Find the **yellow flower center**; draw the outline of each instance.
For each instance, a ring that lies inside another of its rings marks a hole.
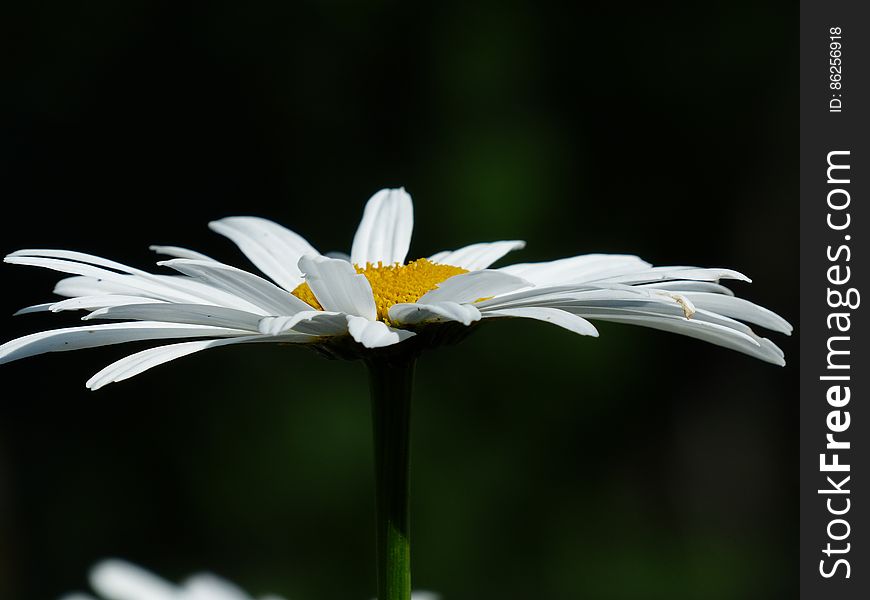
[[[427,292],[437,288],[438,284],[453,276],[468,272],[467,270],[456,266],[433,263],[423,257],[404,265],[388,265],[367,263],[364,267],[355,264],[356,273],[362,274],[367,278],[371,286],[377,311],[377,318],[385,322],[389,322],[388,313],[390,306],[401,303],[414,303]],[[293,289],[292,294],[318,310],[323,310],[306,281]]]

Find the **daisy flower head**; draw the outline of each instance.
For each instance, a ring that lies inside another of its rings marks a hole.
[[[64,596],[61,600],[153,600],[254,600],[254,598],[231,582],[210,573],[201,573],[190,576],[182,584],[176,585],[134,564],[118,559],[107,559],[95,565],[89,575],[89,583],[98,597],[82,593],[75,593]],[[265,595],[256,600],[285,600],[277,595]]]
[[[678,333],[730,348],[771,363],[784,365],[783,353],[772,341],[754,334],[751,324],[789,335],[792,327],[775,313],[734,295],[720,280],[750,280],[731,269],[677,266],[655,267],[634,255],[588,254],[558,260],[491,268],[496,261],[526,244],[518,240],[477,243],[407,261],[414,220],[411,196],[402,188],[380,190],[367,202],[349,254],[322,254],[297,233],[262,217],[229,217],[210,223],[211,229],[233,241],[263,275],[227,265],[198,252],[174,246],[152,246],[153,251],[171,258],[157,263],[175,273],[156,274],[93,255],[72,251],[48,249],[17,250],[5,258],[6,263],[42,267],[68,274],[53,290],[64,299],[28,307],[18,312],[86,310],[86,325],[33,333],[0,345],[0,364],[35,355],[144,340],[182,340],[132,354],[104,368],[86,383],[95,390],[186,355],[221,346],[270,342],[308,345],[330,356],[354,358],[392,352],[418,353],[421,349],[458,339],[482,320],[522,318],[547,322],[581,335],[598,336],[593,320],[634,324]]]
[[[90,573],[89,580],[91,586],[100,599],[111,600],[285,600],[277,595],[252,596],[231,582],[210,573],[201,573],[190,576],[178,586],[134,564],[118,559],[109,559],[96,564]],[[411,596],[411,600],[439,600],[439,596],[429,592],[416,592]],[[74,593],[65,596],[60,600],[98,600],[93,595],[81,593]]]
[[[157,264],[169,270],[156,274],[89,254],[63,250],[20,250],[5,257],[7,263],[43,267],[68,274],[53,290],[64,299],[28,307],[18,312],[84,310],[86,325],[34,333],[0,345],[0,363],[44,353],[147,340],[175,340],[119,359],[86,382],[91,390],[129,378],[157,366],[206,349],[236,344],[273,343],[305,345],[331,357],[364,359],[369,371],[375,471],[378,599],[411,600],[409,493],[410,410],[415,360],[424,349],[459,340],[483,320],[531,319],[550,323],[582,336],[598,336],[593,320],[641,325],[701,339],[782,366],[784,353],[772,342],[753,333],[750,324],[789,334],[792,327],[775,313],[734,295],[720,280],[749,280],[730,268],[655,267],[634,255],[589,254],[545,262],[491,267],[508,253],[526,246],[519,240],[484,242],[407,261],[413,226],[412,198],[402,189],[381,189],[367,202],[349,254],[322,254],[297,233],[260,217],[229,217],[211,223],[210,228],[234,242],[263,275],[227,265],[198,252],[174,246],[151,247],[170,258]],[[152,597],[161,600],[200,597],[185,593]],[[213,591],[211,600],[247,599],[242,593],[222,597]],[[128,600],[120,589],[103,594],[118,600]],[[129,600],[153,600],[141,594]],[[106,580],[94,579],[96,589]]]

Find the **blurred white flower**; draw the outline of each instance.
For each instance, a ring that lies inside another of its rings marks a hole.
[[[65,351],[142,340],[202,338],[145,350],[111,364],[86,382],[94,390],[202,350],[225,345],[266,342],[312,344],[331,354],[361,356],[374,349],[421,339],[439,339],[448,323],[453,330],[492,318],[525,318],[548,322],[581,335],[598,336],[597,330],[587,319],[642,325],[708,341],[775,364],[784,364],[783,352],[768,339],[757,336],[743,321],[789,335],[792,326],[773,312],[735,296],[719,279],[750,280],[732,269],[683,267],[655,267],[633,255],[590,254],[541,263],[516,264],[494,270],[489,267],[509,252],[526,246],[519,240],[479,243],[406,262],[413,226],[412,198],[402,189],[384,189],[368,200],[348,257],[323,256],[301,236],[273,222],[258,217],[231,217],[210,223],[212,229],[230,239],[271,281],[190,250],[171,246],[154,246],[152,250],[175,258],[158,263],[180,273],[174,276],[153,274],[99,257],[74,251],[34,249],[16,251],[5,258],[7,263],[42,267],[74,275],[59,282],[53,291],[68,299],[29,307],[18,312],[88,310],[85,320],[100,319],[124,322],[58,329],[29,335],[0,345],[0,363],[48,352]]]
[[[197,574],[187,578],[181,585],[174,585],[137,566],[122,560],[112,559],[97,564],[90,573],[90,584],[101,600],[254,600],[254,598],[233,584],[212,574]],[[415,592],[412,596],[412,600],[439,600],[439,596],[429,592]],[[61,600],[98,600],[91,595],[76,593],[64,596]],[[259,596],[257,600],[285,600],[281,597],[272,595]]]

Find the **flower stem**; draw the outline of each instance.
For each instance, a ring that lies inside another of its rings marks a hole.
[[[415,360],[414,356],[376,357],[367,361],[370,377],[375,459],[377,510],[377,526],[378,600],[411,600],[409,521],[409,464],[410,408]]]

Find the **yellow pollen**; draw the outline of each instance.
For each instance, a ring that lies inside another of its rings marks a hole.
[[[362,274],[367,278],[371,286],[377,311],[377,318],[385,322],[389,322],[388,313],[390,306],[401,303],[414,303],[426,293],[438,287],[440,283],[453,276],[468,272],[467,270],[456,266],[433,263],[424,258],[405,264],[384,265],[380,262],[376,264],[368,263],[364,266],[354,265],[357,273]],[[303,282],[293,290],[292,294],[318,310],[323,310],[307,283]]]
[[[324,310],[322,306],[316,298],[307,282],[303,282],[296,287],[291,293],[298,298],[318,310]]]

